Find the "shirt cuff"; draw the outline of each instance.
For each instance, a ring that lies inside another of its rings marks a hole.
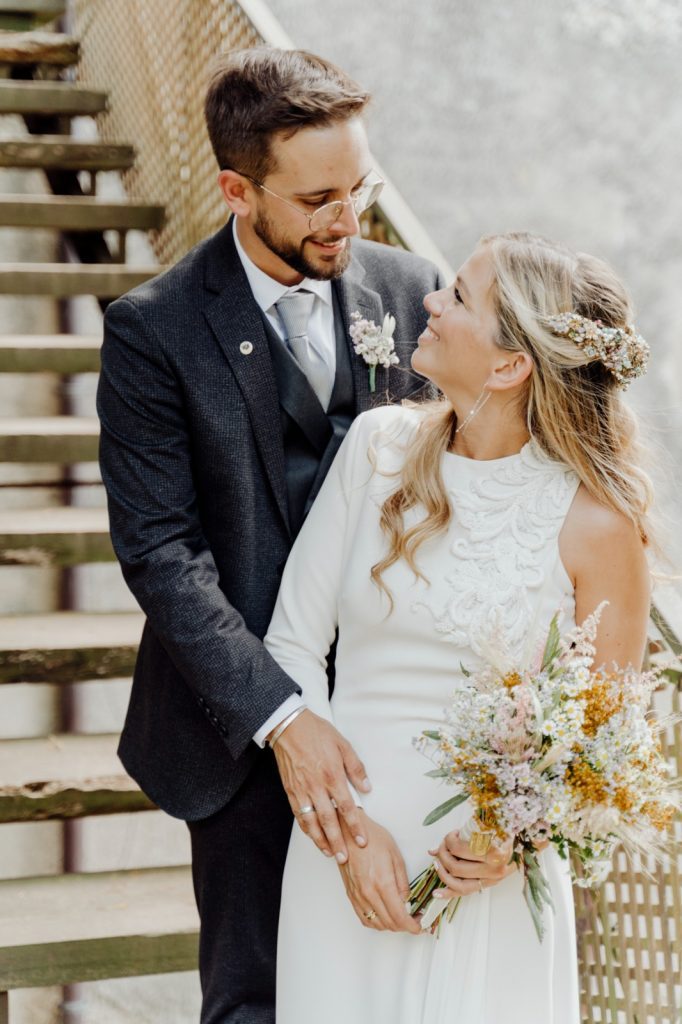
[[[259,729],[253,737],[254,742],[261,748],[265,747],[266,738],[286,717],[299,708],[305,705],[303,698],[299,694],[294,694],[287,698],[284,702],[266,721]]]

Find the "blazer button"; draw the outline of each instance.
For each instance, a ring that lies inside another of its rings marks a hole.
[[[246,355],[250,355],[253,351],[253,344],[249,341],[243,341],[239,347],[241,354]]]

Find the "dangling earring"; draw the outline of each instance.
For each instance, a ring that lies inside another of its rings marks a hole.
[[[492,392],[484,386],[484,387],[470,411],[459,426],[455,430],[455,435],[466,429],[477,414],[484,406],[491,396]]]

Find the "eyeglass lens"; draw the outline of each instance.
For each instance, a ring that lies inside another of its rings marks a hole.
[[[312,230],[326,229],[338,220],[342,215],[346,204],[340,201],[336,201],[320,207],[311,217],[310,226]],[[356,214],[361,214],[375,202],[383,188],[383,182],[378,181],[369,183],[360,187],[353,197],[353,206]]]

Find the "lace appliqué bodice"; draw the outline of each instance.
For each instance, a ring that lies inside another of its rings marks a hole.
[[[528,442],[517,456],[486,463],[446,455],[442,474],[454,507],[449,551],[454,561],[444,578],[451,593],[440,606],[428,596],[412,604],[413,613],[426,609],[433,617],[436,630],[444,641],[467,648],[484,658],[487,643],[495,635],[504,637],[506,650],[521,655],[539,612],[547,583],[559,567],[558,536],[579,484],[578,476],[564,465],[549,458],[534,441]]]

